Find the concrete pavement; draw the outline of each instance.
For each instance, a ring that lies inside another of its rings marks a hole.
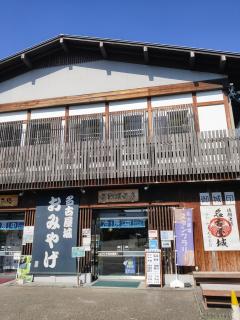
[[[94,320],[160,320],[187,320],[200,319],[199,309],[194,294],[193,290],[170,290],[148,289],[142,290],[138,289],[108,288],[96,288],[92,287],[86,288],[52,287],[18,286],[0,286],[0,319],[5,320]]]

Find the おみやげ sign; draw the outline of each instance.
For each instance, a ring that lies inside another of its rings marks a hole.
[[[235,205],[221,205],[219,206],[201,206],[201,216],[203,235],[204,243],[204,247],[205,251],[229,251],[240,250],[240,245],[238,225],[237,222]]]
[[[55,192],[51,194],[44,194],[40,195],[37,202],[35,223],[33,245],[31,272],[35,274],[53,274],[55,273],[68,274],[76,272],[76,263],[75,259],[72,259],[72,247],[76,247],[77,241],[78,215],[79,199],[77,194],[64,192]]]

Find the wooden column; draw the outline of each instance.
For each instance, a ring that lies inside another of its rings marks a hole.
[[[195,131],[199,132],[200,130],[199,123],[198,112],[197,101],[196,92],[194,92],[192,93],[193,105],[193,109],[194,119],[195,127]]]
[[[109,139],[110,136],[108,135],[110,134],[109,129],[109,102],[105,102],[105,139]]]
[[[227,93],[224,89],[223,92],[224,104],[226,117],[227,125],[228,129],[234,129],[235,125],[234,127],[234,122],[231,108],[229,102]]]
[[[149,97],[147,98],[147,102],[148,118],[148,136],[149,140],[151,140],[153,132],[153,128],[152,123],[153,119],[152,118],[152,110],[151,97]]]

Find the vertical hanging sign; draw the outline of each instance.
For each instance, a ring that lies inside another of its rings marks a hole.
[[[181,266],[195,266],[194,255],[194,248],[193,233],[192,208],[174,208],[174,214],[175,226],[176,248],[176,265]]]
[[[204,248],[205,251],[234,251],[240,250],[240,246],[239,233],[235,205],[221,205],[219,206],[212,206],[200,207],[201,213],[202,228],[203,232]],[[229,201],[235,201],[230,199]]]
[[[69,193],[59,192],[60,193],[47,194],[41,195],[38,200],[36,210],[35,226],[32,255],[31,273],[38,274],[71,274],[76,273],[76,261],[72,257],[72,247],[76,247],[77,241],[78,217],[79,199],[77,195],[73,193]]]

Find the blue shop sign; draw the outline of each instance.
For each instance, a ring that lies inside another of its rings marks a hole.
[[[23,230],[24,226],[24,221],[5,220],[5,221],[3,220],[1,221],[0,222],[0,230],[6,230],[4,231],[15,230]]]
[[[145,228],[145,219],[101,219],[100,222],[100,227],[101,229],[108,228],[116,229],[119,228]]]

